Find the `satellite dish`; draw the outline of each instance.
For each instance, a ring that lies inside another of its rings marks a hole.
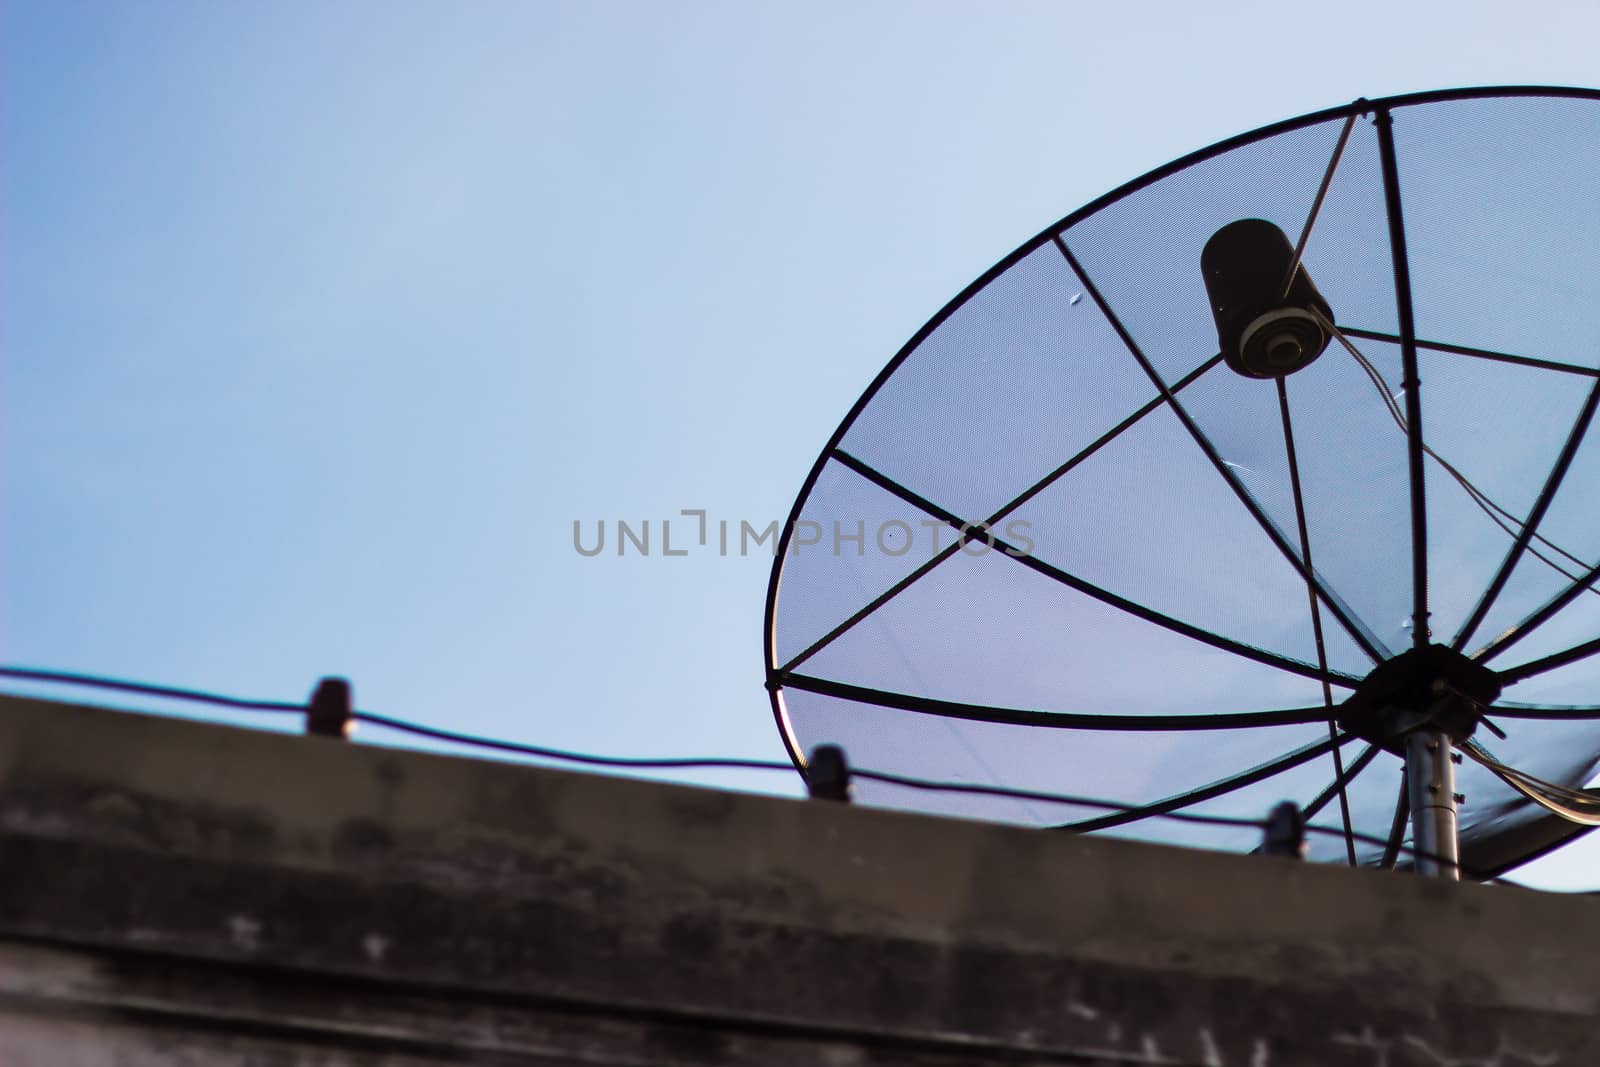
[[[780,540],[766,602],[765,651],[774,715],[797,768],[818,744],[840,744],[856,765],[906,775],[1107,798],[1133,811],[857,783],[861,801],[1208,848],[1250,851],[1257,833],[1153,818],[1174,811],[1261,817],[1285,797],[1351,834],[1311,840],[1313,859],[1394,865],[1410,841],[1420,870],[1450,876],[1458,838],[1461,865],[1479,874],[1500,874],[1599,822],[1600,800],[1584,789],[1600,762],[1600,430],[1593,430],[1600,374],[1600,91],[1520,87],[1436,92],[1357,102],[1242,134],[1153,171],[1065,217],[1005,258],[941,310],[883,369],[847,415],[807,477]]]

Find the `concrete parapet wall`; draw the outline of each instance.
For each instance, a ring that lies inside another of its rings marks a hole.
[[[2,1064],[290,1063],[903,1064],[1031,1063],[1395,1067],[1593,1067],[1600,1062],[1600,905],[1595,900],[1170,848],[470,760],[7,697],[0,701],[0,1047]]]

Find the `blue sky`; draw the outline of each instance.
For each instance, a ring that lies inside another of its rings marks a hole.
[[[3,270],[0,379],[0,650],[5,661],[295,700],[323,673],[348,675],[364,708],[533,743],[625,754],[703,753],[783,758],[761,685],[760,626],[768,557],[583,558],[572,547],[572,521],[659,520],[689,507],[761,525],[785,515],[812,461],[855,397],[907,337],[972,278],[1051,220],[1157,164],[1238,131],[1359,97],[1475,83],[1599,84],[1597,11],[1585,4],[1353,4],[1322,12],[1279,5],[897,4],[139,4],[35,2],[3,5]],[[1585,845],[1537,876],[1550,885],[1599,885],[1600,848]],[[788,776],[706,775],[695,780],[794,794]]]

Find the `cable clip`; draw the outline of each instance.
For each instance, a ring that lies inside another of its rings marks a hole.
[[[806,779],[809,795],[813,799],[847,803],[851,802],[852,788],[850,769],[844,750],[839,745],[826,744],[817,746],[812,752],[806,766]]]
[[[319,682],[307,705],[304,734],[347,741],[354,728],[351,685],[348,680],[336,677],[326,677]]]
[[[1285,857],[1300,860],[1305,858],[1307,850],[1305,818],[1300,808],[1294,803],[1285,801],[1275,807],[1266,822],[1264,839],[1260,850],[1263,855]]]

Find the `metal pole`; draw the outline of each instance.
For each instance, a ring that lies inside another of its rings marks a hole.
[[[1409,734],[1406,744],[1406,772],[1413,829],[1413,842],[1419,854],[1415,860],[1415,869],[1420,875],[1459,881],[1457,810],[1451,742],[1447,734],[1440,730],[1422,729]]]

